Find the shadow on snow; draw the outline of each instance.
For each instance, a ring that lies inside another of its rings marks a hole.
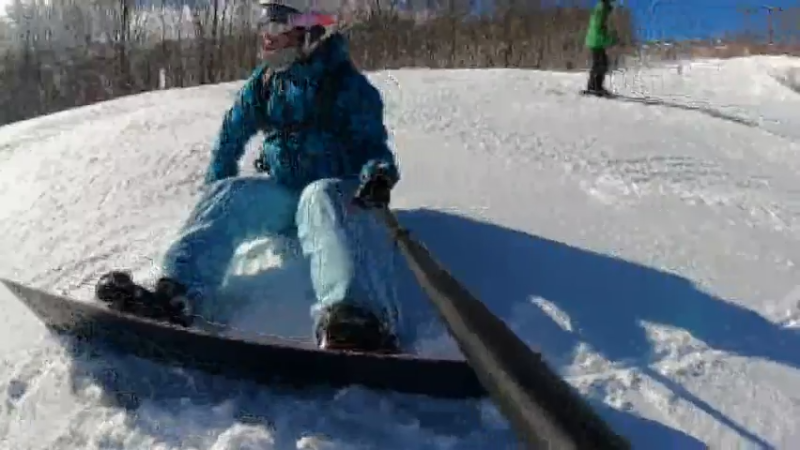
[[[554,366],[569,362],[577,344],[584,341],[609,360],[634,366],[681,398],[697,407],[749,440],[768,447],[765,442],[678,384],[647,366],[657,358],[643,326],[643,321],[679,328],[686,331],[712,348],[747,357],[757,357],[800,368],[799,341],[798,334],[783,329],[753,311],[700,290],[690,280],[658,269],[465,217],[431,210],[421,209],[399,212],[400,221],[431,250],[437,259],[529,343],[535,345]],[[644,434],[637,427],[641,420],[609,408],[603,408],[611,421],[619,426],[619,430],[633,439]],[[568,316],[573,331],[566,331],[531,301],[535,298],[542,298],[555,305]],[[692,441],[689,437],[663,427],[661,434]],[[665,442],[645,434],[642,443]],[[689,442],[681,442],[680,449]],[[665,448],[676,448],[668,443]]]
[[[528,343],[534,343],[554,366],[568,362],[577,344],[584,341],[608,359],[630,365],[749,440],[768,447],[764,441],[676,383],[647,366],[656,357],[641,322],[645,321],[681,328],[713,348],[743,356],[758,357],[800,368],[800,359],[794,350],[800,343],[796,334],[783,330],[755,312],[698,290],[690,280],[647,266],[453,214],[421,209],[397,212],[401,223],[420,239],[447,268],[497,314],[509,322]],[[397,441],[397,435],[384,425],[388,421],[420,427],[435,436],[461,436],[459,448],[511,447],[514,441],[512,433],[503,427],[495,429],[483,425],[478,403],[464,409],[464,403],[374,393],[354,388],[342,396],[326,390],[284,393],[222,378],[171,369],[149,368],[152,363],[122,357],[88,358],[84,355],[75,358],[73,382],[77,388],[88,380],[99,383],[115,405],[138,410],[142,399],[180,410],[181,400],[200,405],[229,404],[232,421],[264,423],[275,431],[278,441],[295,441],[304,433],[321,433],[339,439],[376,442]],[[680,431],[591,400],[602,415],[634,442],[652,448],[705,448],[698,440]],[[422,325],[436,315],[415,284],[408,280],[405,309],[413,321]],[[540,297],[555,305],[568,316],[574,331],[566,331],[531,301]],[[388,414],[376,405],[390,403],[392,414],[373,423],[372,417]],[[302,411],[288,416],[275,408],[282,404]],[[398,449],[419,445],[419,438],[409,437],[409,442],[398,442]],[[148,428],[146,415],[136,414],[137,427]],[[168,441],[172,440],[161,430],[158,435]]]

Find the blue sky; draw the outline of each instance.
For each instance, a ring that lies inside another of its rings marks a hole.
[[[746,29],[750,31],[760,33],[765,37],[767,28],[767,11],[762,7],[766,5],[785,8],[793,7],[800,10],[800,0],[616,0],[618,4],[633,10],[639,29],[639,37],[643,39],[666,39],[709,38]],[[470,0],[476,12],[482,10],[484,5],[491,5],[494,0]],[[796,36],[800,36],[800,14],[796,13],[792,23]],[[774,26],[776,38],[780,33],[777,19]],[[598,0],[578,0],[592,6]],[[744,10],[749,8],[755,11],[745,15]],[[415,2],[419,0],[398,0],[402,2]],[[550,0],[557,3],[562,0]],[[784,18],[784,30],[787,22]]]
[[[769,1],[747,0],[665,0],[659,1],[621,0],[620,3],[633,11],[640,29],[639,36],[644,39],[693,38],[705,38],[717,36],[725,32],[732,32],[745,29],[766,35],[767,25],[767,13],[763,6],[784,7],[800,7],[800,0],[773,0]],[[781,25],[784,31],[789,24],[784,18],[782,26],[778,20],[774,20],[776,40],[781,31]],[[800,14],[795,14],[792,25],[796,36],[800,33]],[[756,8],[758,12],[745,15],[742,11],[746,8]]]

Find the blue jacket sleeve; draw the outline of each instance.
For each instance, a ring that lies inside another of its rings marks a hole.
[[[262,99],[263,75],[265,69],[261,68],[254,73],[245,83],[237,95],[235,103],[226,113],[211,153],[211,160],[205,178],[206,185],[225,178],[236,176],[238,172],[238,162],[244,153],[247,142],[258,132],[262,124],[261,117],[264,99]]]
[[[349,133],[354,150],[362,152],[367,156],[367,161],[360,170],[360,178],[363,183],[374,175],[378,170],[382,170],[389,175],[392,186],[400,180],[400,173],[393,153],[388,145],[388,134],[384,124],[384,105],[380,93],[366,78],[359,74],[361,84],[358,89],[350,93]]]

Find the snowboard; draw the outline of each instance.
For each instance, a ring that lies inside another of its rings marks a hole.
[[[0,278],[0,282],[19,300],[24,304],[55,334],[74,338],[79,341],[105,346],[114,351],[172,365],[191,368],[233,379],[243,379],[266,385],[280,385],[298,388],[324,386],[336,388],[358,385],[373,389],[453,399],[479,398],[488,395],[469,364],[465,360],[424,358],[410,354],[395,355],[319,349],[313,342],[270,336],[261,336],[244,339],[228,337],[219,332],[178,326],[112,310],[103,303],[82,301],[50,293],[12,281]]]
[[[579,91],[582,96],[591,96],[599,98],[608,98],[610,99],[617,98],[617,95],[613,93],[605,94],[601,94],[584,89],[584,90]]]

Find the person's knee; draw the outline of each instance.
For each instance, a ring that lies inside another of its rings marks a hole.
[[[195,206],[195,211],[190,221],[204,221],[216,217],[224,211],[229,211],[236,192],[241,190],[243,184],[241,180],[237,178],[228,178],[216,181],[206,186]]]
[[[305,212],[324,210],[331,211],[331,208],[336,211],[341,212],[351,200],[357,188],[357,182],[353,180],[334,178],[327,178],[315,181],[308,185],[301,193],[298,208],[298,212],[307,211]]]
[[[272,186],[268,187],[266,185],[274,184],[270,178],[263,177],[246,176],[248,177],[234,177],[222,179],[214,182],[208,185],[205,190],[206,196],[213,197],[225,196],[235,192],[257,189],[262,191],[266,188],[271,190]]]
[[[235,186],[241,184],[240,178],[232,177],[234,178],[227,178],[215,181],[205,186],[204,192],[207,197],[217,196],[224,192],[229,191]]]
[[[203,193],[203,198],[200,202],[204,208],[213,205],[217,207],[221,206],[229,210],[257,208],[260,204],[275,212],[292,207],[298,201],[296,196],[269,178],[261,176],[249,176],[247,177],[237,177],[220,180],[208,185]]]
[[[337,178],[328,178],[315,181],[311,183],[301,192],[300,204],[314,204],[321,200],[332,200],[342,198],[345,194],[346,183],[342,180]]]

